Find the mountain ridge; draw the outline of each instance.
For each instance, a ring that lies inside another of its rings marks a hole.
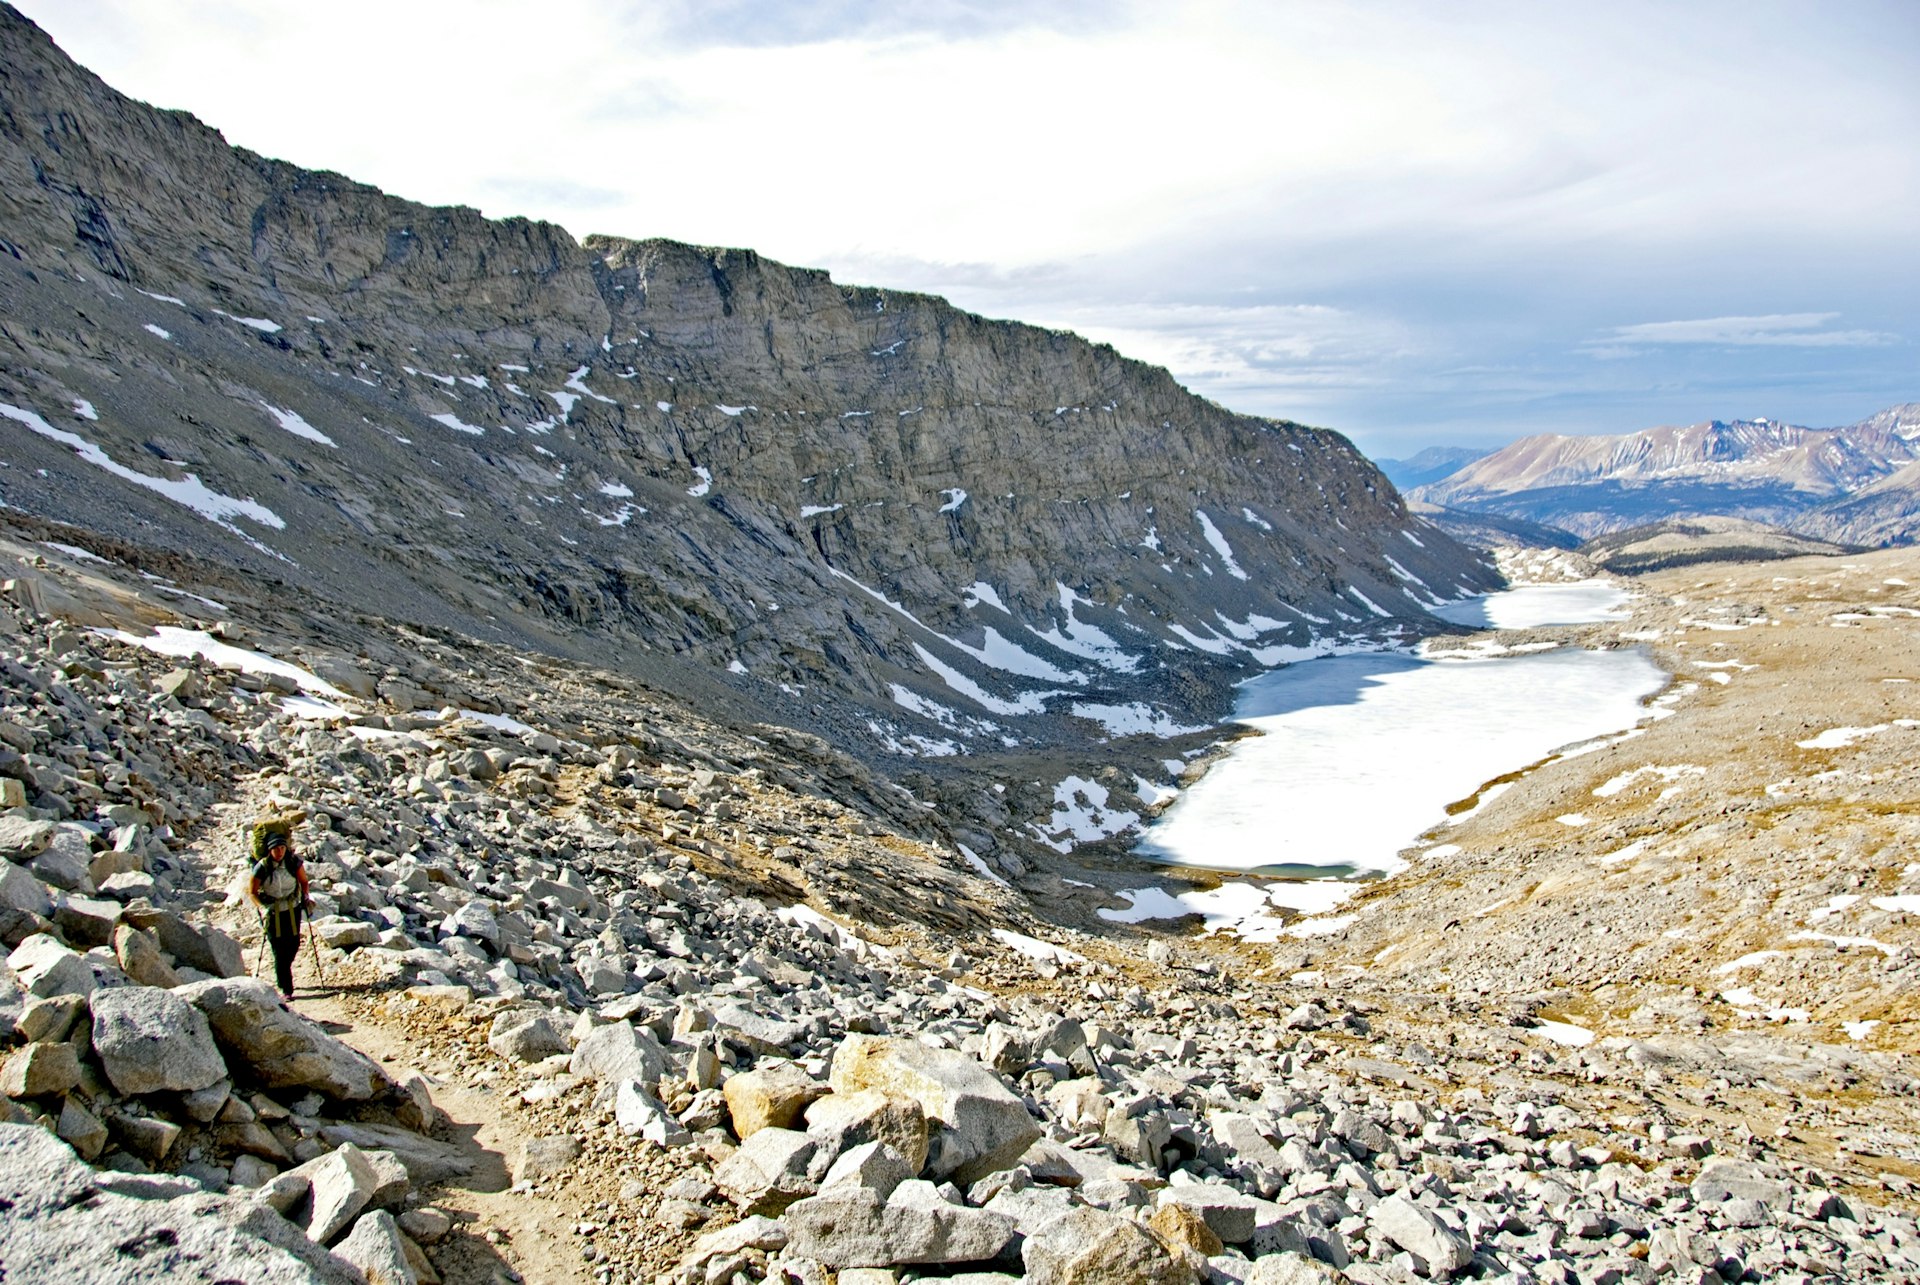
[[[1913,487],[1920,477],[1902,472],[1920,458],[1920,402],[1890,408],[1851,426],[1816,430],[1765,418],[1658,427],[1631,433],[1582,437],[1547,434],[1526,437],[1408,493],[1412,499],[1450,508],[1488,511],[1558,525],[1587,537],[1676,516],[1717,516],[1746,518],[1817,538],[1866,545],[1911,541],[1917,529],[1906,519],[1917,509]]]

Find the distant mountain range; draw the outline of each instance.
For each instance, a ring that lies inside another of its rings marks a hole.
[[[1476,458],[1435,480],[1410,483],[1409,497],[1424,504],[1549,524],[1588,538],[1676,517],[1715,516],[1742,518],[1823,540],[1870,546],[1911,542],[1920,532],[1920,403],[1907,403],[1845,428],[1814,429],[1767,419],[1720,421],[1602,436],[1533,435]],[[1439,467],[1452,448],[1435,448],[1409,460],[1382,463],[1390,479],[1403,467],[1410,479],[1423,467]]]
[[[1445,478],[1470,463],[1492,453],[1490,449],[1447,446],[1429,447],[1406,459],[1379,459],[1375,463],[1394,485],[1403,492]]]

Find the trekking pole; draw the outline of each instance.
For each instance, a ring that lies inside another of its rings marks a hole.
[[[260,935],[254,963],[248,977],[261,980],[261,973],[270,945],[267,934],[264,916],[256,906],[256,922]]]
[[[310,916],[302,915],[306,922],[307,936],[316,972],[323,987],[330,986],[318,952],[316,936]]]

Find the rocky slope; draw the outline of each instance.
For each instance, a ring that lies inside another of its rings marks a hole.
[[[113,556],[54,541],[6,546],[0,773],[0,1007],[10,1210],[0,1217],[0,1259],[27,1277],[66,1267],[250,1280],[887,1282],[1254,1281],[1920,1280],[1920,1231],[1906,1207],[1920,1169],[1913,1122],[1912,824],[1913,554],[1655,574],[1633,621],[1518,641],[1648,642],[1685,675],[1647,732],[1535,768],[1402,875],[1273,946],[1145,928],[1063,929],[1140,871],[1062,858],[1038,919],[999,882],[884,813],[845,809],[816,791],[832,753],[757,742],[605,673],[548,661],[516,722],[329,690],[264,600],[234,604],[227,640],[152,632],[154,582]],[[240,975],[258,965],[257,928],[231,890],[243,871],[241,821],[273,803],[302,807],[320,914],[291,1007]],[[469,650],[474,699],[529,672],[505,650]],[[375,651],[441,654],[432,636],[391,625]]]
[[[1734,516],[1841,543],[1868,545],[1911,542],[1915,534],[1915,461],[1920,458],[1920,404],[1909,403],[1845,428],[1809,429],[1763,419],[1656,428],[1623,435],[1527,437],[1416,490],[1417,499],[1449,508],[1486,511],[1551,524],[1587,537],[1677,516]]]
[[[1633,575],[1652,570],[1709,562],[1763,561],[1817,555],[1831,556],[1861,551],[1741,519],[1718,517],[1672,519],[1603,535],[1580,546],[1579,553],[1595,566],[1620,575]]]
[[[1335,635],[1427,628],[1423,605],[1491,582],[1475,557],[1410,514],[1378,472],[1337,434],[1234,414],[1186,393],[1167,374],[1070,335],[966,315],[935,298],[853,287],[741,251],[599,237],[578,244],[558,227],[420,206],[361,185],[233,149],[199,121],[128,100],[70,61],[15,11],[0,8],[0,304],[6,341],[0,360],[0,501],[171,553],[204,556],[336,606],[603,665],[698,696],[720,717],[802,726],[871,761],[938,760],[1202,722],[1226,709],[1230,681]]]

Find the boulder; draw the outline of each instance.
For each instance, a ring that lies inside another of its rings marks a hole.
[[[1462,1269],[1473,1260],[1472,1244],[1465,1236],[1445,1225],[1434,1213],[1396,1193],[1376,1203],[1367,1213],[1368,1222],[1391,1242],[1420,1259],[1430,1275],[1446,1277]]]
[[[767,1068],[732,1076],[723,1087],[735,1134],[743,1140],[764,1127],[793,1128],[809,1105],[830,1092],[829,1086],[812,1078],[795,1062],[783,1062]]]
[[[46,885],[88,897],[96,890],[90,873],[91,847],[85,831],[68,825],[58,826],[48,845],[26,863],[28,868]]]
[[[74,1148],[78,1155],[89,1161],[96,1160],[105,1148],[109,1135],[107,1128],[81,1101],[79,1095],[71,1095],[64,1099],[56,1124],[56,1134]]]
[[[569,1051],[569,1044],[564,1034],[546,1014],[529,1009],[513,1009],[497,1014],[490,1028],[487,1046],[500,1056],[516,1062],[532,1062]]]
[[[1158,1196],[1161,1207],[1177,1204],[1194,1212],[1225,1245],[1243,1245],[1253,1241],[1260,1202],[1230,1187],[1214,1182],[1165,1187]]]
[[[1786,1208],[1791,1192],[1789,1185],[1758,1164],[1722,1157],[1714,1157],[1707,1160],[1692,1185],[1693,1198],[1700,1203],[1717,1203],[1733,1199],[1755,1200],[1776,1209]]]
[[[860,1144],[843,1153],[834,1161],[820,1185],[823,1193],[842,1187],[858,1187],[874,1192],[883,1200],[890,1197],[899,1184],[912,1178],[915,1171],[886,1143],[876,1141]]]
[[[12,863],[24,864],[45,851],[55,835],[56,827],[54,823],[42,820],[33,820],[13,815],[0,815],[0,856]]]
[[[254,1076],[268,1088],[311,1088],[339,1100],[364,1101],[392,1089],[392,1082],[379,1066],[287,1007],[271,984],[246,977],[193,983],[174,992],[206,1016],[215,1039],[228,1056],[252,1068]]]
[[[1199,1214],[1190,1208],[1176,1203],[1161,1204],[1145,1221],[1168,1244],[1180,1249],[1190,1249],[1204,1257],[1210,1257],[1222,1253],[1224,1243]]]
[[[997,1257],[1015,1235],[1014,1220],[998,1213],[938,1201],[925,1202],[886,1197],[857,1185],[845,1185],[792,1204],[784,1215],[789,1255],[816,1261],[832,1269],[983,1261]]]
[[[227,1067],[216,1046],[206,1017],[173,992],[148,986],[128,986],[100,990],[92,997],[92,1047],[115,1090],[124,1095],[203,1090],[228,1077]]]
[[[180,980],[151,935],[122,922],[114,930],[112,942],[116,958],[123,972],[140,985],[170,989],[180,984]]]
[[[67,994],[90,996],[97,986],[95,974],[84,959],[51,934],[38,933],[27,938],[8,955],[7,962],[23,987],[32,995],[43,997]]]
[[[798,1023],[768,1018],[738,1005],[727,1005],[712,1012],[712,1028],[730,1043],[760,1055],[786,1056],[794,1046],[805,1041],[807,1029]]]
[[[965,1184],[1014,1162],[1042,1132],[1021,1101],[990,1068],[959,1051],[933,1048],[916,1040],[851,1034],[843,1041],[832,1060],[830,1082],[836,1093],[853,1093],[865,1089],[918,1101],[930,1121],[937,1122],[930,1138],[926,1170],[931,1177]]]
[[[1241,1285],[1343,1285],[1351,1278],[1332,1266],[1296,1252],[1282,1252],[1255,1259]]]
[[[291,1171],[291,1175],[305,1180],[309,1186],[308,1212],[304,1225],[309,1238],[318,1244],[326,1244],[347,1227],[368,1204],[381,1183],[380,1176],[359,1148],[346,1144]]]
[[[9,907],[47,919],[54,912],[47,888],[29,871],[10,862],[0,862],[0,907]]]
[[[148,907],[130,906],[122,913],[123,921],[152,934],[175,965],[191,968],[215,978],[229,978],[246,976],[246,964],[237,942],[215,928],[197,929],[171,912]]]
[[[631,1021],[619,1021],[593,1027],[575,1047],[569,1062],[569,1071],[576,1076],[611,1082],[634,1080],[648,1086],[657,1085],[667,1066],[664,1051],[650,1029],[636,1026]]]
[[[1192,1285],[1196,1277],[1184,1258],[1149,1228],[1120,1215],[1082,1206],[1057,1218],[1026,1239],[1022,1248],[1026,1285]]]
[[[819,1190],[811,1168],[818,1143],[806,1134],[775,1127],[759,1130],[716,1167],[713,1174],[714,1185],[747,1215],[778,1213],[794,1202]]]
[[[693,1139],[688,1131],[638,1080],[624,1080],[619,1083],[615,1098],[616,1123],[623,1133],[638,1136],[661,1147],[684,1146]]]
[[[567,1171],[583,1152],[582,1144],[578,1138],[567,1134],[557,1134],[528,1139],[524,1142],[514,1176],[519,1181],[538,1181]]]
[[[884,1142],[895,1151],[916,1175],[926,1167],[929,1141],[929,1126],[924,1109],[916,1099],[892,1097],[873,1089],[849,1093],[831,1093],[807,1105],[803,1113],[807,1132],[819,1140],[823,1149],[834,1155],[866,1142]]]
[[[475,1161],[457,1146],[398,1126],[369,1122],[339,1122],[323,1125],[319,1135],[323,1142],[336,1147],[350,1143],[367,1152],[384,1151],[395,1157],[405,1169],[412,1184],[426,1186],[471,1176],[475,1167]]]
[[[343,1264],[318,1251],[271,1210],[232,1206],[210,1196],[187,1196],[171,1200],[143,1199],[116,1193],[62,1141],[39,1127],[0,1124],[0,1203],[10,1211],[0,1222],[0,1255],[11,1281],[153,1281],[186,1279],[244,1281],[251,1285],[344,1285],[353,1278]]]
[[[80,1083],[81,1069],[76,1049],[72,1044],[61,1042],[38,1042],[29,1044],[11,1054],[0,1067],[0,1093],[10,1098],[24,1098],[66,1093]]]
[[[402,1234],[392,1215],[384,1210],[377,1209],[362,1216],[334,1251],[336,1255],[360,1270],[370,1285],[418,1285],[419,1278],[410,1264]]]

